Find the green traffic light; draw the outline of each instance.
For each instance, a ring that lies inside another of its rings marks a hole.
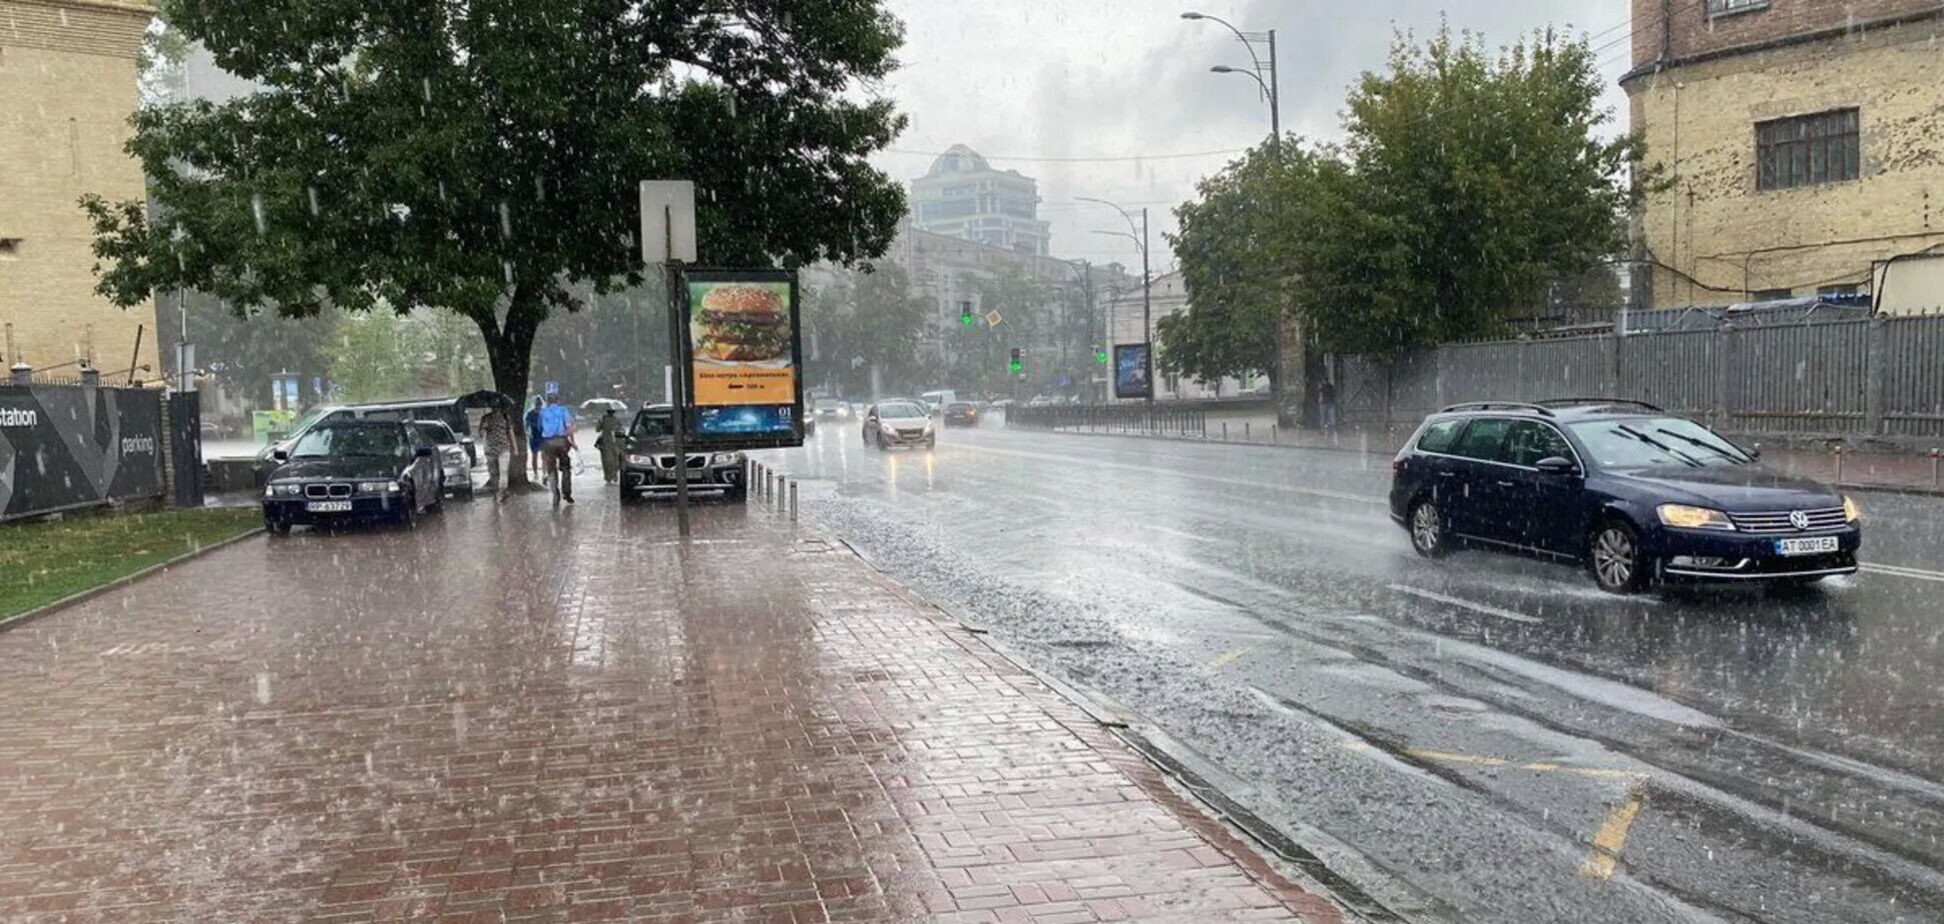
[[[961,324],[968,327],[974,325],[974,319],[972,315],[968,314],[961,314]]]
[[[1019,362],[1011,362],[1009,365],[1009,370],[1015,374],[1020,373],[1023,369],[1023,364]]]
[[[1098,362],[1105,364],[1105,363],[1109,362],[1109,354],[1105,351],[1097,351],[1095,355]]]

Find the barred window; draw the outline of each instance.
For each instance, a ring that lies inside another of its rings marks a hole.
[[[1769,6],[1769,0],[1707,0],[1706,7],[1708,16],[1714,16],[1747,11],[1765,8]]]
[[[1860,170],[1859,110],[1852,108],[1756,123],[1758,190],[1782,189],[1857,179]]]

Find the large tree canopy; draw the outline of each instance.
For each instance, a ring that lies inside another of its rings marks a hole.
[[[1201,185],[1201,198],[1178,209],[1182,230],[1175,243],[1194,303],[1190,316],[1170,322],[1160,358],[1167,367],[1205,377],[1271,367],[1275,324],[1285,311],[1301,319],[1313,344],[1335,351],[1387,352],[1411,346],[1501,333],[1508,320],[1540,311],[1559,282],[1580,277],[1617,252],[1623,240],[1622,218],[1635,195],[1640,146],[1632,137],[1602,138],[1598,130],[1611,116],[1596,106],[1602,85],[1586,45],[1542,31],[1494,56],[1475,38],[1442,32],[1420,45],[1400,38],[1385,73],[1366,73],[1348,96],[1342,145],[1304,150],[1291,140],[1258,149]]]
[[[865,161],[904,126],[888,102],[861,91],[892,70],[902,28],[873,0],[690,2],[683,0],[172,0],[167,11],[183,36],[208,46],[220,66],[267,89],[221,105],[201,102],[142,110],[130,146],[151,177],[152,216],[138,203],[85,202],[96,223],[101,292],[122,305],[137,304],[157,289],[184,287],[211,293],[240,312],[262,307],[300,318],[326,309],[433,308],[456,312],[479,326],[501,392],[524,394],[535,331],[550,312],[576,309],[589,291],[605,294],[642,282],[637,187],[641,179],[693,179],[698,185],[700,260],[715,265],[793,266],[819,259],[847,262],[882,252],[905,205],[900,188]]]

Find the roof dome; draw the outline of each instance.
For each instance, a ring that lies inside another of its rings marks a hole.
[[[955,144],[937,157],[932,164],[927,175],[932,176],[951,173],[964,173],[988,171],[992,168],[985,158],[977,152],[963,144]]]

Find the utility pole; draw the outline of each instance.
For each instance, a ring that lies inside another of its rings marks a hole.
[[[1149,254],[1149,209],[1144,206],[1141,211],[1142,244],[1141,249],[1142,258],[1144,371],[1146,376],[1147,388],[1146,404],[1151,410],[1156,389],[1153,374],[1153,330],[1151,314],[1151,285],[1152,279]]]

